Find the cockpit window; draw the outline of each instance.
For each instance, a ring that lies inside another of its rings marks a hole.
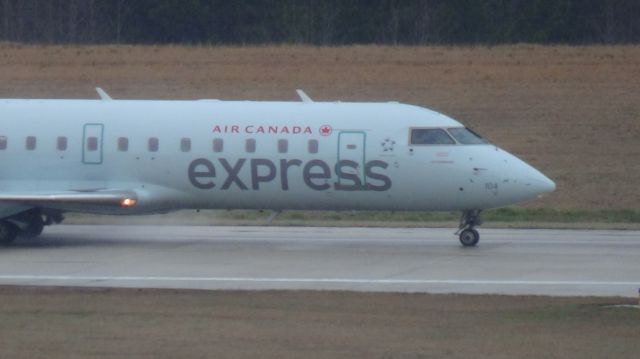
[[[451,135],[461,144],[469,145],[480,144],[487,144],[488,142],[479,135],[471,130],[470,129],[461,127],[462,128],[449,128],[448,130]]]
[[[436,145],[451,144],[455,144],[455,141],[449,136],[445,130],[434,128],[429,129],[411,129],[411,145]]]

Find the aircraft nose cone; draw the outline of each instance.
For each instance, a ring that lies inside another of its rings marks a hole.
[[[556,183],[544,175],[540,173],[540,174],[533,179],[535,190],[540,194],[544,194],[553,192],[556,188]]]
[[[556,187],[555,182],[550,179],[540,172],[532,167],[530,167],[530,171],[527,177],[529,187],[530,186],[531,190],[539,196],[555,191]]]
[[[508,152],[504,151],[504,157],[501,158],[505,164],[505,168],[502,183],[505,184],[499,188],[503,189],[502,193],[505,203],[512,204],[526,201],[541,197],[556,190],[556,184],[541,172],[532,166]]]

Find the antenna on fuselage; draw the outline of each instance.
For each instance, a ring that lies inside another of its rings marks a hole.
[[[296,91],[302,102],[305,102],[310,103],[314,101],[303,91],[304,90],[299,89],[296,90]]]
[[[113,99],[102,89],[103,88],[97,87],[95,89],[97,92],[101,100],[105,101],[109,101]]]

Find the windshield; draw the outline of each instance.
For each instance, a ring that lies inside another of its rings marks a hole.
[[[448,144],[455,144],[454,140],[449,136],[445,130],[433,128],[429,129],[411,129],[411,145],[425,145]]]
[[[475,144],[487,144],[488,142],[479,135],[468,128],[464,128],[449,128],[448,131],[460,144],[472,145]]]

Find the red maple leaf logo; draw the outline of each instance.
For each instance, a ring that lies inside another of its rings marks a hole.
[[[332,127],[328,125],[324,125],[320,127],[319,131],[320,135],[324,136],[328,136],[331,135],[332,131]]]

